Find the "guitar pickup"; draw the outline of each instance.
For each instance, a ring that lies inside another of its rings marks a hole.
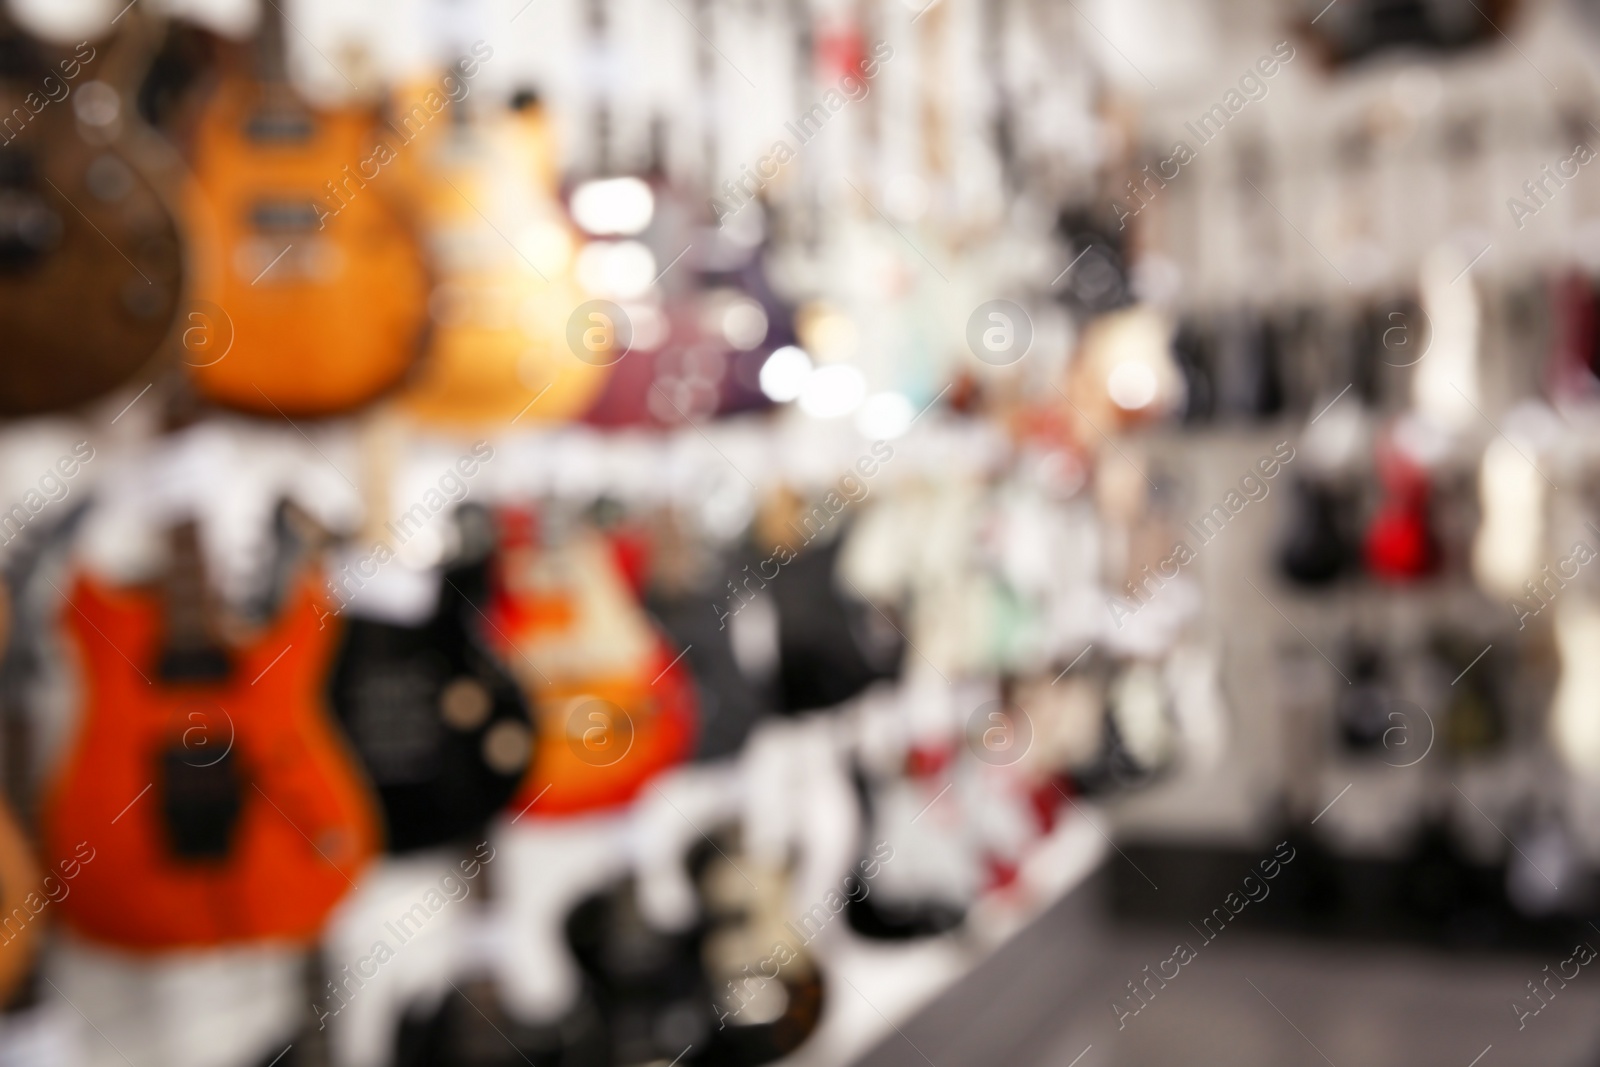
[[[318,230],[320,223],[320,216],[314,201],[309,200],[297,201],[259,201],[250,209],[249,225],[260,234],[292,234]]]
[[[245,127],[246,136],[253,142],[291,144],[301,143],[310,139],[314,132],[312,120],[304,114],[263,112],[251,117]]]

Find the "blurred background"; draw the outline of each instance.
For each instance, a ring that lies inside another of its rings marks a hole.
[[[1600,642],[1600,3],[1558,0],[10,0],[0,30],[0,1065],[218,1067],[1038,1065],[1600,1063]]]

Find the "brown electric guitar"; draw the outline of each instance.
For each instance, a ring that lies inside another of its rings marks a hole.
[[[194,253],[194,295],[199,306],[219,309],[231,326],[231,348],[188,361],[201,392],[218,403],[261,413],[314,416],[349,410],[387,391],[403,377],[421,348],[429,285],[422,250],[398,207],[399,184],[384,161],[398,135],[378,123],[378,110],[365,106],[313,107],[301,100],[286,78],[284,19],[278,3],[263,6],[264,23],[253,48],[224,65],[223,75],[195,121],[191,154],[192,177],[183,200]]]
[[[196,523],[191,520],[172,529],[170,560],[163,589],[112,589],[84,575],[74,583],[64,617],[84,668],[84,710],[69,755],[45,800],[42,819],[45,854],[52,862],[70,856],[80,841],[96,850],[59,906],[69,924],[89,938],[131,949],[164,949],[264,939],[310,941],[377,849],[379,830],[372,800],[326,710],[322,693],[337,631],[321,622],[327,605],[313,573],[304,573],[275,621],[252,635],[228,634],[207,592]]]
[[[132,94],[158,36],[137,11],[128,13],[116,38],[55,49],[33,40],[12,24],[0,5],[0,320],[5,326],[4,357],[0,359],[0,416],[20,416],[67,408],[95,399],[127,381],[154,358],[172,331],[184,282],[179,234],[163,191],[173,181],[175,159],[137,117]]]

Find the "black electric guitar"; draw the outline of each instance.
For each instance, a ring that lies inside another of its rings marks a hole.
[[[579,904],[567,921],[568,942],[586,975],[604,1017],[611,1044],[611,1063],[624,1064],[678,1061],[703,1067],[756,1067],[785,1057],[804,1043],[819,1024],[826,991],[822,975],[786,913],[790,897],[787,871],[764,865],[738,846],[737,832],[722,832],[695,848],[686,860],[702,905],[700,919],[680,931],[661,930],[651,924],[640,907],[636,882],[630,877]]]
[[[1352,417],[1349,407],[1361,405],[1381,349],[1368,316],[1345,319],[1322,318],[1308,328],[1325,343],[1308,346],[1304,354],[1319,357],[1306,362],[1336,366],[1356,383],[1351,396],[1341,398],[1339,385],[1330,386],[1320,366],[1307,372],[1313,416],[1300,438],[1305,456],[1296,463],[1284,532],[1278,547],[1278,569],[1288,581],[1307,587],[1324,586],[1359,571],[1361,560],[1360,531],[1356,528],[1361,510],[1360,486],[1351,467],[1355,458],[1343,442],[1348,434],[1328,432],[1340,418]],[[1329,420],[1320,426],[1315,424],[1326,415]],[[1334,402],[1345,406],[1334,412]]]
[[[681,1062],[699,1064],[715,1024],[710,984],[701,967],[700,950],[706,930],[700,921],[680,931],[661,930],[649,923],[641,908],[635,881],[631,876],[584,900],[570,913],[566,925],[567,942],[586,977],[586,986],[600,1007],[608,1040],[607,1063],[620,1064],[670,1062],[692,1046]]]
[[[457,932],[456,960],[442,996],[425,994],[411,1001],[393,1024],[393,1048],[386,1061],[401,1067],[611,1067],[604,1021],[594,1000],[585,989],[562,1016],[550,1019],[530,1019],[517,1012],[502,983],[502,967],[524,948],[502,933],[503,910],[496,903],[498,882],[486,873],[477,892],[460,903],[472,913]]]
[[[1288,525],[1280,552],[1279,563],[1284,576],[1302,586],[1317,586],[1330,583],[1354,567],[1358,555],[1348,528],[1348,518],[1352,513],[1356,503],[1340,485],[1331,479],[1313,476],[1296,478],[1292,483],[1292,500]]]
[[[533,748],[533,725],[524,695],[479,637],[480,616],[473,601],[486,589],[489,548],[487,538],[466,532],[473,520],[459,517],[463,544],[479,541],[444,571],[436,612],[417,626],[354,616],[347,623],[329,686],[330,700],[339,721],[376,788],[386,821],[388,851],[399,853],[432,846],[472,833],[506,805],[525,775]]]
[[[780,710],[789,715],[840,705],[879,680],[897,678],[906,651],[904,639],[874,607],[850,589],[839,573],[839,559],[851,529],[845,528],[829,541],[819,536],[809,545],[797,534],[806,520],[806,503],[790,492],[776,494],[765,504],[755,532],[763,560],[743,571],[746,575],[759,572],[779,545],[795,554],[767,589],[777,614],[779,655],[777,693]]]
[[[1334,715],[1339,741],[1349,752],[1370,753],[1384,748],[1394,722],[1389,716],[1395,702],[1395,689],[1392,661],[1376,643],[1360,640],[1351,648],[1346,661],[1345,673],[1351,678],[1349,686],[1340,691],[1335,704]]]
[[[164,188],[172,182],[174,157],[140,121],[132,95],[157,36],[137,10],[129,12],[116,39],[55,51],[22,33],[0,7],[0,232],[0,320],[6,324],[5,358],[0,359],[0,415],[19,416],[66,408],[92,400],[123,384],[153,359],[173,329],[184,273],[178,233]]]

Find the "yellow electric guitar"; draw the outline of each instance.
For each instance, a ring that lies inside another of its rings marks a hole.
[[[570,276],[577,238],[555,193],[556,177],[553,137],[536,94],[521,91],[505,106],[481,90],[449,105],[448,114],[428,126],[402,160],[433,254],[438,276],[429,303],[435,325],[424,364],[401,397],[402,406],[419,420],[456,425],[564,420],[580,415],[589,408],[609,374],[607,354],[579,359],[568,344],[568,323],[585,298]]]

